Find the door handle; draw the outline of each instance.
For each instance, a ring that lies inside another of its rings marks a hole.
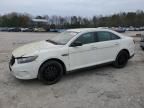
[[[119,45],[119,43],[115,43],[114,45]]]

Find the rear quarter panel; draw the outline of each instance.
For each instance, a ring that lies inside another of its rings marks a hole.
[[[130,56],[134,55],[135,51],[135,45],[133,39],[134,38],[128,37],[123,37],[122,41],[121,42],[121,50],[124,49],[128,50],[130,55]]]

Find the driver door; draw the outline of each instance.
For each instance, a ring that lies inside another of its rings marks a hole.
[[[95,39],[94,33],[90,32],[91,33],[87,33],[80,36],[74,41],[81,42],[82,44],[81,46],[77,46],[73,47],[75,46],[71,47],[70,45],[69,50],[69,56],[70,70],[78,69],[81,68],[89,66],[95,63],[95,58],[94,60],[95,56],[95,49],[94,51],[93,46],[95,43],[96,42]]]

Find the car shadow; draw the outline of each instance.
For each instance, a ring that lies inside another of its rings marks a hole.
[[[114,68],[113,68],[111,64],[104,64],[102,65],[94,66],[86,68],[80,69],[73,71],[69,72],[65,75],[64,75],[63,79],[66,80],[76,77],[75,78],[77,77],[88,76],[98,75],[96,76],[111,76],[114,71],[112,71],[116,69]],[[105,71],[107,70],[112,70],[110,71]]]

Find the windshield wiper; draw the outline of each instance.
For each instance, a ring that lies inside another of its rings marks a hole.
[[[46,41],[56,45],[58,45],[58,43],[52,40],[46,40]]]

